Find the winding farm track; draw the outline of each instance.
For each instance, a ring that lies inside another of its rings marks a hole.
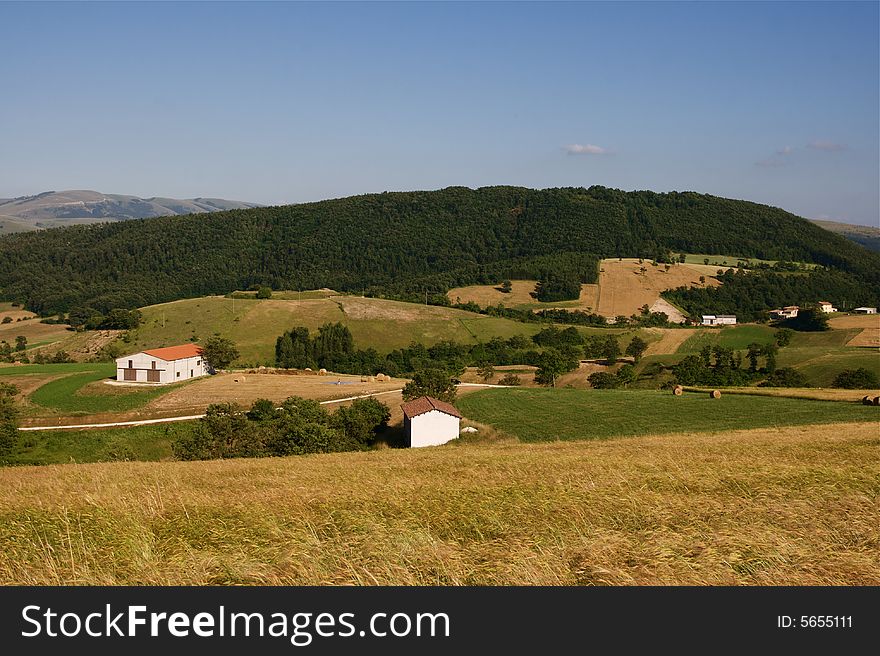
[[[206,415],[202,414],[117,422],[68,425],[36,426],[20,427],[19,431],[37,431],[60,430],[91,429],[135,426],[168,423],[201,419]],[[403,392],[401,388],[336,399],[320,401],[320,405],[328,405],[342,403],[361,399]],[[502,385],[475,383],[460,383],[458,387],[473,388],[483,388],[506,387]]]
[[[205,413],[201,414],[141,420],[103,423],[51,426],[32,426],[19,428],[20,431],[37,431],[83,429],[138,426],[145,425],[167,423],[200,419],[204,417]],[[321,405],[335,404],[360,399],[401,392],[402,389],[388,390],[362,395],[330,400],[320,401]]]

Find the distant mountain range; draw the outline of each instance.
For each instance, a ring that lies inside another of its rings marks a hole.
[[[87,190],[49,191],[35,195],[9,199],[0,199],[0,235],[69,225],[221,211],[226,210],[256,208],[260,204],[213,198],[178,199],[157,197],[145,198],[128,195],[108,194]]]
[[[818,220],[812,220],[812,222],[830,231],[838,234],[865,247],[866,248],[875,252],[880,252],[880,228],[868,226],[840,223],[832,221]]]

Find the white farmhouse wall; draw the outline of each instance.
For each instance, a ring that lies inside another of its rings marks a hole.
[[[420,447],[441,445],[459,437],[460,429],[460,422],[459,418],[437,410],[421,414],[405,422],[405,429],[408,446],[413,447]]]
[[[145,383],[150,382],[164,384],[179,382],[208,374],[202,356],[197,356],[170,361],[167,361],[145,353],[138,353],[116,359],[118,381],[125,381],[125,370],[130,369],[135,369],[135,378],[133,382]],[[159,381],[149,381],[148,377],[151,370],[158,370]]]

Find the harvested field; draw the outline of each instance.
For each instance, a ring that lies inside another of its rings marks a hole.
[[[323,376],[302,374],[298,375],[263,373],[252,373],[240,374],[227,373],[208,377],[194,382],[181,389],[173,391],[151,402],[144,410],[169,415],[188,414],[192,411],[203,411],[209,404],[231,402],[247,407],[260,397],[279,402],[291,396],[300,396],[311,399],[324,400],[347,397],[403,388],[407,380],[395,379],[388,381],[361,382],[361,376],[334,374]],[[336,385],[337,380],[344,384]],[[234,382],[237,377],[241,382]]]
[[[536,280],[513,280],[511,292],[507,293],[500,291],[500,286],[494,285],[475,285],[450,289],[446,296],[454,303],[459,302],[464,303],[473,302],[483,307],[502,303],[508,307],[515,307],[523,305],[530,305],[537,302],[530,294],[535,291]]]
[[[657,341],[650,341],[644,356],[654,355],[674,354],[684,342],[697,333],[699,329],[678,329],[648,328],[644,330],[653,335],[661,335]]]
[[[853,329],[860,328],[861,332],[858,333],[845,344],[851,347],[880,347],[880,315],[848,315],[830,319],[829,324],[833,329]]]
[[[552,585],[880,585],[879,536],[876,502],[880,472],[876,423],[657,436],[598,442],[455,444],[435,448],[283,458],[185,463],[117,463],[0,469],[0,584],[194,585],[219,584]]]
[[[551,303],[539,303],[529,295],[534,289],[536,281],[512,281],[512,293],[504,294],[496,285],[483,285],[454,288],[447,293],[451,301],[472,302],[484,307],[501,303],[508,307],[530,308],[535,310],[555,308],[595,312],[611,319],[619,315],[629,316],[638,312],[645,303],[655,311],[666,312],[674,322],[685,320],[678,310],[660,297],[660,292],[680,286],[700,286],[699,279],[701,275],[706,277],[705,286],[716,286],[720,284],[714,277],[720,267],[697,264],[674,264],[667,273],[664,265],[652,266],[648,260],[640,264],[637,259],[623,258],[601,260],[598,284],[583,284],[579,300]],[[646,273],[639,272],[642,267],[646,268]]]
[[[703,274],[706,278],[705,286],[717,286],[721,284],[713,277],[717,271],[717,267],[692,264],[675,264],[666,272],[664,265],[652,266],[647,260],[641,264],[635,259],[625,258],[621,261],[617,259],[602,260],[599,281],[598,313],[609,318],[619,315],[629,316],[638,312],[643,305],[651,306],[660,299],[660,293],[665,290],[683,286],[700,286],[699,277]],[[642,267],[646,269],[645,273],[639,272]]]

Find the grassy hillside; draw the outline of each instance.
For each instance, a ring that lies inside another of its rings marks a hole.
[[[275,357],[275,339],[285,331],[299,325],[315,329],[328,322],[341,322],[348,326],[359,348],[374,348],[383,353],[409,345],[413,341],[430,345],[442,340],[452,340],[463,343],[489,340],[494,336],[505,338],[518,334],[529,336],[539,331],[541,326],[442,307],[351,296],[339,296],[298,301],[272,298],[267,300],[241,299],[233,299],[216,296],[185,300],[142,308],[145,323],[132,334],[131,341],[123,346],[126,350],[134,351],[206,339],[217,333],[235,341],[241,354],[240,362],[254,364],[273,364]]]
[[[163,424],[102,429],[43,431],[22,433],[19,445],[7,458],[9,465],[39,465],[120,461],[157,461],[173,459],[171,444],[177,435],[190,429],[190,421]]]
[[[457,405],[465,416],[527,441],[602,439],[618,437],[668,433],[682,430],[704,432],[856,421],[877,421],[880,416],[876,408],[853,403],[723,394],[720,399],[710,399],[707,394],[693,392],[677,397],[668,392],[652,391],[547,389],[488,389],[461,397]]]
[[[0,469],[0,584],[342,584],[489,585],[528,584],[595,585],[615,584],[878,585],[876,500],[880,475],[876,424],[840,424],[828,427],[788,428],[591,442],[562,442],[526,445],[503,443],[292,458],[198,463],[123,463]]]
[[[671,252],[712,253],[772,260],[784,259],[834,266],[869,286],[880,281],[880,257],[799,217],[767,206],[691,193],[624,192],[600,187],[535,190],[513,187],[453,188],[436,191],[374,194],[307,204],[120,222],[0,237],[0,298],[21,300],[34,310],[50,313],[88,304],[102,311],[219,293],[265,283],[280,289],[311,289],[327,287],[344,291],[419,296],[427,290],[440,294],[455,286],[491,283],[503,277],[514,279],[541,278],[549,271],[576,274],[584,284],[595,282],[597,260],[603,257],[665,257]]]

